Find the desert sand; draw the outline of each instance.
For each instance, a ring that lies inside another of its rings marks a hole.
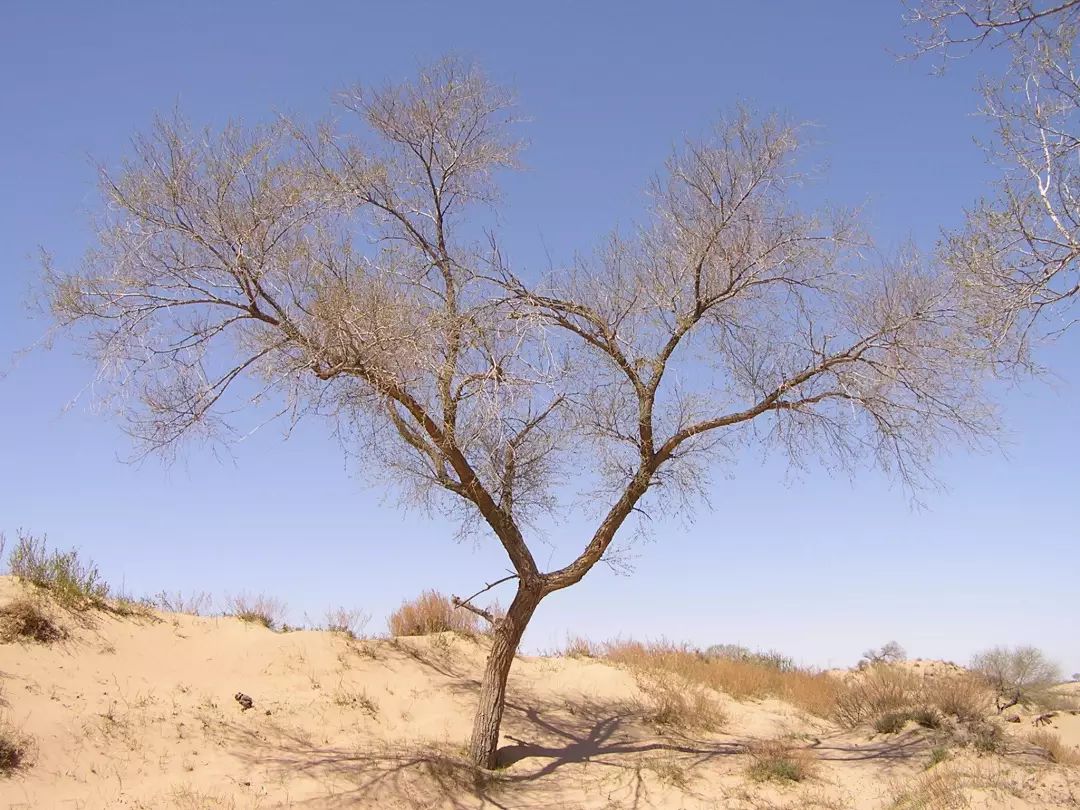
[[[721,734],[662,734],[645,720],[644,699],[632,672],[592,658],[520,656],[511,673],[499,771],[476,772],[463,758],[486,641],[450,633],[402,639],[352,639],[341,633],[311,630],[277,632],[230,617],[204,617],[156,612],[124,617],[97,610],[75,614],[56,611],[67,637],[49,644],[18,642],[0,645],[0,714],[33,741],[31,762],[0,781],[0,808],[543,808],[886,808],[917,807],[1036,808],[1080,806],[1080,770],[1048,762],[1020,736],[1033,730],[1029,716],[1006,729],[1012,741],[1005,755],[978,756],[966,749],[927,770],[934,733],[916,727],[887,737],[864,730],[847,731],[776,700],[738,702],[717,694],[727,718]],[[814,778],[795,784],[756,783],[747,777],[747,745],[786,735],[817,762]],[[1062,713],[1052,720],[1054,730],[1070,747],[1080,745],[1080,716]],[[22,594],[27,587],[9,576],[0,578],[0,605]],[[245,710],[234,696],[249,695],[253,705]]]

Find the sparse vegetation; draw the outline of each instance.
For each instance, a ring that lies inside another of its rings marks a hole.
[[[389,630],[392,636],[418,636],[451,631],[471,635],[480,632],[480,618],[465,609],[457,608],[449,597],[434,590],[427,590],[415,599],[406,601],[389,616],[388,623]]]
[[[709,689],[697,684],[688,682],[677,676],[648,674],[641,674],[638,678],[638,685],[645,698],[640,707],[646,720],[665,730],[713,732],[719,730],[727,720]]]
[[[936,746],[930,750],[930,757],[926,767],[927,770],[946,761],[950,756],[948,748],[944,746]]]
[[[744,646],[731,644],[722,644],[708,647],[704,652],[705,656],[714,659],[724,659],[737,662],[754,664],[775,669],[782,672],[795,672],[798,668],[793,658],[775,650],[759,651],[753,651]]]
[[[1060,668],[1037,648],[1030,646],[996,647],[977,654],[972,658],[971,669],[985,680],[997,693],[996,704],[999,713],[1015,705],[1029,706],[1048,696],[1047,691],[1061,679]]]
[[[970,744],[979,754],[992,754],[999,753],[1003,750],[1005,739],[1004,734],[1000,726],[988,721],[981,721],[970,725]]]
[[[361,638],[370,619],[370,614],[358,609],[347,609],[343,607],[338,607],[327,610],[324,627],[327,631],[340,633],[351,639]]]
[[[25,640],[43,643],[50,643],[63,637],[63,630],[55,623],[40,598],[22,597],[14,600],[0,608],[0,642],[8,643],[19,640]]]
[[[378,704],[364,689],[348,690],[340,687],[334,692],[333,699],[335,705],[344,708],[357,708],[372,717],[378,716],[379,708]]]
[[[104,607],[109,594],[109,589],[92,561],[83,560],[75,549],[65,551],[49,550],[46,537],[38,538],[19,529],[16,543],[9,557],[9,572],[23,580],[48,591],[57,602],[68,609],[85,609],[91,607]]]
[[[0,716],[0,778],[9,776],[18,770],[30,764],[32,747],[30,738],[17,729],[7,720]]]
[[[751,779],[758,781],[801,782],[811,778],[814,772],[814,759],[807,750],[797,748],[790,740],[777,739],[764,741],[754,744],[749,748],[750,762],[747,772]]]
[[[725,657],[711,657],[692,648],[670,644],[650,644],[628,641],[606,644],[603,654],[606,659],[629,667],[640,673],[651,674],[669,673],[679,676],[683,681],[701,685],[738,699],[777,697],[815,715],[826,717],[831,713],[842,685],[839,680],[827,674],[798,669],[787,671],[754,660],[736,660]]]
[[[210,593],[203,591],[199,591],[186,595],[182,591],[168,592],[162,590],[151,599],[152,604],[165,612],[187,614],[197,616],[207,615],[212,609],[214,599]]]
[[[1049,760],[1059,764],[1080,765],[1080,750],[1068,747],[1061,739],[1058,734],[1044,729],[1040,729],[1031,733],[1028,737],[1028,741],[1044,751]]]
[[[908,711],[893,711],[884,713],[875,719],[872,724],[874,729],[877,733],[890,734],[894,734],[900,732],[906,725],[910,717]]]
[[[274,597],[267,596],[262,594],[254,595],[241,594],[229,599],[229,614],[243,621],[258,624],[268,629],[273,629],[278,626],[284,616],[286,607],[284,603]]]
[[[569,636],[566,644],[559,654],[564,657],[575,658],[592,658],[597,657],[598,651],[595,645],[587,639],[579,636]]]
[[[837,699],[834,717],[841,725],[851,728],[888,714],[902,712],[926,728],[940,728],[945,720],[941,715],[951,716],[962,722],[972,722],[982,719],[990,709],[992,696],[986,686],[977,679],[965,674],[931,675],[918,675],[903,668],[886,665],[879,665],[867,668],[847,680]]]
[[[909,718],[921,727],[931,729],[940,729],[944,723],[944,719],[940,711],[933,706],[922,706],[913,710],[908,713]]]

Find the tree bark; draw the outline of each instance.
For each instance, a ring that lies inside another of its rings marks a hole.
[[[479,700],[469,747],[469,755],[474,764],[487,769],[494,769],[497,764],[497,749],[508,675],[524,631],[543,595],[540,590],[532,590],[521,584],[505,616],[497,625],[492,635],[492,648],[487,660],[479,694]]]

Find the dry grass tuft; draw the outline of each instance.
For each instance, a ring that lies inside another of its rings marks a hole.
[[[1070,748],[1063,742],[1058,734],[1045,730],[1038,730],[1030,734],[1027,739],[1031,743],[1044,751],[1048,759],[1055,763],[1069,765],[1080,765],[1080,751],[1076,748]]]
[[[794,745],[790,740],[775,739],[757,742],[749,747],[750,764],[747,770],[749,777],[755,781],[802,782],[812,777],[815,771],[815,760],[809,752]]]
[[[737,699],[779,698],[813,714],[824,717],[830,715],[841,687],[840,681],[826,674],[799,669],[785,671],[758,661],[707,656],[692,648],[668,644],[646,644],[629,641],[607,644],[604,655],[609,660],[629,667],[637,672],[657,678],[666,673],[677,675],[684,681],[725,693]]]
[[[340,633],[353,640],[361,638],[370,619],[370,614],[357,609],[347,609],[343,607],[338,607],[327,610],[324,628],[328,631]]]
[[[645,699],[638,705],[646,720],[666,730],[711,732],[719,730],[727,719],[708,688],[686,681],[680,677],[665,674],[660,676],[640,674],[638,678],[638,685]]]
[[[260,594],[253,596],[242,594],[228,599],[229,614],[245,622],[258,624],[268,629],[274,629],[281,621],[285,613],[286,607],[284,603],[276,598]]]
[[[585,638],[578,636],[568,636],[566,646],[557,654],[563,657],[576,658],[593,658],[598,657],[601,653],[599,646]]]
[[[968,675],[920,676],[901,667],[878,665],[866,669],[848,678],[838,696],[833,717],[842,726],[853,728],[865,722],[885,722],[886,717],[905,714],[927,728],[940,728],[944,723],[944,718],[936,714],[951,716],[962,722],[975,722],[987,716],[992,707],[993,693],[978,679]]]
[[[0,777],[8,776],[21,769],[27,767],[31,764],[32,742],[28,736],[22,733],[5,720],[0,717]]]
[[[412,601],[407,600],[391,614],[388,620],[389,630],[392,636],[419,636],[450,631],[473,635],[481,631],[479,617],[464,609],[456,608],[449,597],[434,590],[428,590]]]
[[[893,789],[886,807],[890,810],[950,810],[970,807],[963,789],[964,785],[963,780],[957,772],[941,768],[936,768],[926,772],[907,784]]]
[[[28,640],[46,644],[63,638],[64,632],[53,620],[40,599],[24,597],[13,600],[0,609],[0,642],[8,643],[20,640]]]

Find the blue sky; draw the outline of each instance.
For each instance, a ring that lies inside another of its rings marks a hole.
[[[372,488],[318,422],[303,424],[288,442],[277,428],[263,429],[223,459],[195,447],[174,465],[122,463],[130,446],[114,420],[90,407],[92,370],[67,343],[11,359],[43,333],[45,322],[27,315],[26,300],[36,285],[38,245],[48,246],[62,266],[74,263],[89,244],[89,217],[98,205],[93,162],[115,163],[154,114],[178,107],[197,124],[265,120],[278,110],[313,119],[327,110],[329,95],[348,84],[405,79],[422,63],[452,52],[477,60],[495,79],[516,87],[530,143],[524,171],[506,179],[502,234],[510,259],[525,269],[591,249],[613,226],[628,224],[643,211],[643,187],[675,142],[698,133],[739,102],[815,123],[813,159],[827,169],[811,193],[844,205],[863,205],[882,246],[910,239],[928,247],[986,187],[993,173],[972,139],[980,130],[973,85],[982,59],[961,63],[945,78],[930,77],[926,64],[898,63],[891,53],[903,49],[902,6],[894,2],[598,3],[36,3],[6,2],[0,34],[0,268],[0,410],[0,526],[10,537],[20,525],[87,553],[110,580],[137,594],[168,589],[274,593],[289,602],[292,620],[318,619],[331,603],[367,609],[376,631],[401,599],[429,587],[463,594],[500,575],[506,563],[491,541],[457,544],[445,519],[399,509],[395,493]],[[525,640],[529,649],[555,648],[571,633],[598,639],[628,635],[779,648],[812,665],[851,664],[865,648],[895,638],[913,655],[965,660],[978,648],[998,643],[1037,643],[1072,671],[1080,669],[1080,638],[1074,626],[1080,556],[1076,412],[1080,403],[1079,329],[1043,354],[1058,377],[1006,395],[1007,450],[975,455],[944,448],[937,471],[947,488],[922,494],[925,508],[914,511],[905,493],[874,472],[852,479],[790,474],[780,461],[749,454],[732,468],[716,469],[709,491],[714,509],[658,527],[650,541],[633,546],[636,571],[622,577],[602,568],[542,605]],[[551,537],[557,559],[582,544],[589,527],[567,522]]]

